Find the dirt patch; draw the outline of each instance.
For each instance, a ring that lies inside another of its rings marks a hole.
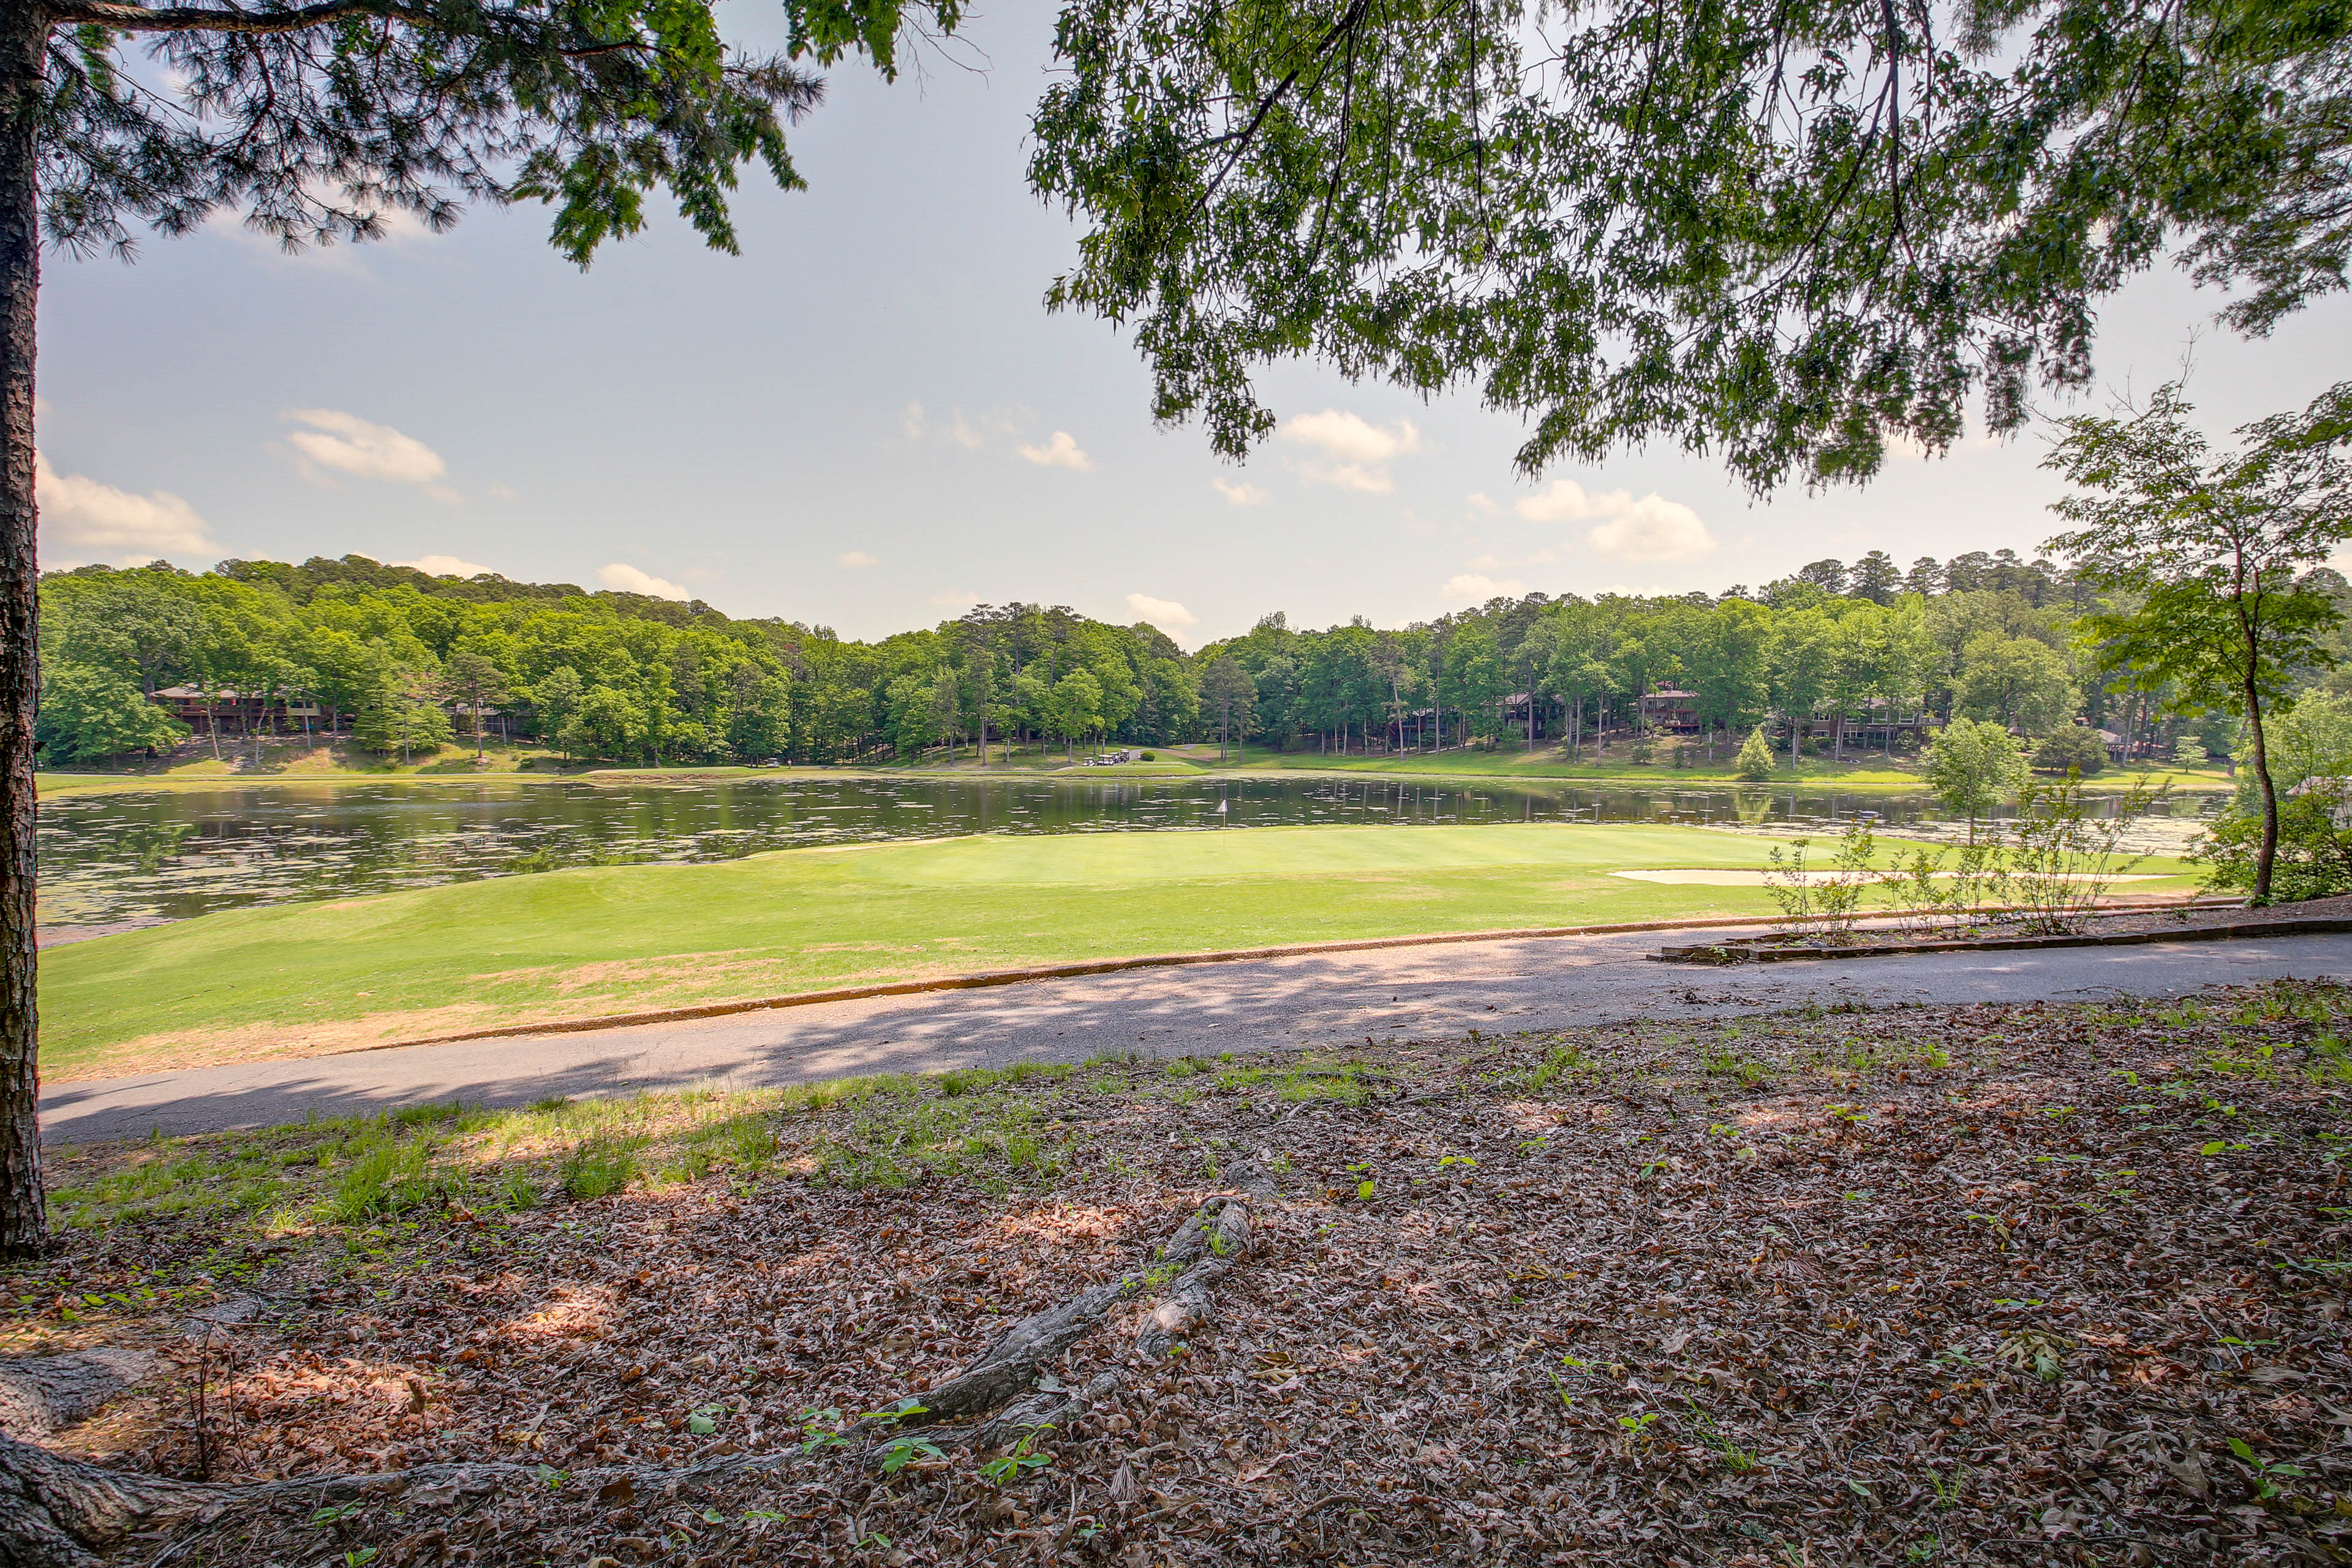
[[[42,1062],[44,1086],[152,1072],[331,1055],[415,1037],[487,1026],[503,1020],[510,1012],[484,1004],[468,1003],[311,1023],[268,1022],[228,1028],[161,1032],[100,1047],[79,1049],[62,1063]]]
[[[216,1476],[337,1475],[450,1460],[520,1460],[524,1483],[392,1495],[319,1519],[315,1499],[226,1515],[173,1560],[511,1563],[641,1558],[686,1563],[1767,1563],[2332,1562],[2352,1543],[2351,1372],[2341,1353],[2352,1247],[2343,1150],[2352,1139],[2352,992],[2284,984],[2164,1006],[1926,1009],[1418,1044],[1322,1062],[1240,1058],[896,1081],[851,1099],[677,1104],[720,1155],[656,1179],[661,1132],[638,1130],[640,1177],[610,1197],[566,1202],[556,1187],[612,1130],[475,1131],[422,1156],[412,1205],[332,1224],[273,1188],[270,1213],[113,1211],[52,1265],[10,1276],[9,1345],[161,1347],[175,1365],[107,1420],[58,1439],[116,1465],[181,1475],[196,1466],[195,1391],[208,1387],[206,1451]],[[1116,1372],[1122,1390],[1005,1458],[940,1435],[939,1451],[887,1474],[840,1430],[972,1358],[1013,1321],[1132,1268],[1248,1161],[1278,1184],[1209,1327],[1168,1359],[1133,1350],[1134,1307],[1050,1369],[1069,1388]],[[176,1335],[191,1301],[233,1290],[268,1304],[208,1360]],[[226,1138],[81,1155],[70,1179],[85,1189],[163,1159],[226,1156]],[[624,1482],[615,1466],[710,1464],[751,1453],[767,1469]],[[270,1169],[302,1176],[299,1129],[269,1144]],[[350,1190],[333,1168],[312,1176],[322,1203]]]

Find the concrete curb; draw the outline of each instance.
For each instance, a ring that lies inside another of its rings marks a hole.
[[[2242,922],[2179,930],[2076,935],[1960,940],[1906,944],[1861,944],[1839,948],[1818,946],[1774,949],[1706,944],[1662,948],[1654,961],[1712,965],[1972,952],[2137,945],[2168,942],[2352,932],[2352,918],[2323,917],[2309,919]]]
[[[1002,986],[1053,979],[1083,977],[1139,969],[1256,961],[1281,957],[1502,941],[1748,927],[1770,924],[1770,916],[1752,916],[1483,931],[1149,955],[977,973],[867,986],[839,988],[694,1006],[510,1026],[392,1041],[317,1055],[332,1056],[477,1040],[582,1032],[648,1024],[683,1021],[866,998]],[[1917,911],[1893,910],[1873,913],[1869,919],[1889,919]],[[2171,904],[2149,904],[2143,908],[2178,907]]]

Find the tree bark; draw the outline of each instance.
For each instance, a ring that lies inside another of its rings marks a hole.
[[[47,1236],[38,1133],[34,734],[39,693],[37,588],[38,580],[34,449],[36,319],[39,257],[37,126],[47,18],[36,5],[0,5],[0,305],[5,308],[0,329],[0,820],[5,820],[7,844],[0,861],[0,1258],[23,1259],[45,1250]]]
[[[2278,811],[2275,786],[2267,760],[2266,741],[2258,685],[2253,673],[2253,639],[2249,636],[2249,672],[2242,688],[2247,709],[2252,748],[2252,760],[2263,805],[2263,826],[2250,903],[2257,907],[2268,904],[2278,836]]]

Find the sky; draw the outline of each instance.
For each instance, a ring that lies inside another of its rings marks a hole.
[[[1118,624],[1148,619],[1190,647],[1285,610],[1294,626],[1422,620],[1500,594],[1711,591],[1769,581],[1817,558],[2034,550],[2054,529],[2045,425],[2002,444],[1973,438],[1940,459],[1899,457],[1868,487],[1753,501],[1711,461],[1658,449],[1517,477],[1521,421],[1481,409],[1471,393],[1428,401],[1300,363],[1272,369],[1259,384],[1282,429],[1243,467],[1217,458],[1200,426],[1155,426],[1147,371],[1123,333],[1092,317],[1046,314],[1040,297],[1074,256],[1077,229],[1026,190],[1026,114],[1047,79],[1052,10],[1034,0],[971,22],[965,61],[937,59],[892,85],[849,63],[829,72],[827,102],[791,137],[808,191],[781,194],[749,170],[737,204],[742,255],[713,254],[670,212],[581,272],[548,247],[546,208],[477,209],[444,237],[400,225],[387,242],[289,256],[227,219],[184,240],[150,239],[133,266],[49,257],[44,270],[38,415],[44,564],[343,555],[702,599],[732,616],[779,616],[869,638],[940,621],[979,601],[1059,603]],[[2101,312],[2097,388],[2060,414],[2168,380],[2191,355],[2190,397],[2214,432],[2308,401],[2344,372],[2352,300],[2338,295],[2250,343],[2210,323],[2220,297],[2166,269],[2136,282]],[[777,47],[782,24],[769,5],[726,0],[720,20],[740,42]]]

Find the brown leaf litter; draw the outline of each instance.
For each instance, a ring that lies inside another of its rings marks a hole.
[[[541,1468],[522,1482],[286,1498],[122,1549],[120,1561],[191,1564],[1280,1563],[2125,1563],[2352,1562],[2352,1366],[2345,1357],[2352,991],[2283,984],[2171,1005],[1933,1007],[1419,1043],[1347,1056],[1108,1063],[1023,1078],[899,1080],[859,1100],[760,1111],[774,1140],[661,1185],[500,1211],[481,1201],[497,1159],[543,1183],[562,1149],[511,1145],[422,1207],[364,1222],[148,1213],[77,1234],[59,1260],[9,1276],[13,1349],[156,1349],[168,1363],[137,1394],[44,1441],[122,1468],[221,1479],[329,1477],[493,1459]],[[1219,1283],[1213,1318],[1160,1358],[1133,1348],[1150,1300],[1136,1297],[1050,1370],[1067,1389],[1116,1371],[1117,1394],[1008,1451],[971,1453],[942,1431],[888,1474],[844,1428],[955,1373],[1013,1321],[1129,1271],[1247,1164],[1272,1176],[1249,1251]],[[76,1180],[152,1155],[95,1151]],[[753,1455],[768,1468],[662,1475]]]

